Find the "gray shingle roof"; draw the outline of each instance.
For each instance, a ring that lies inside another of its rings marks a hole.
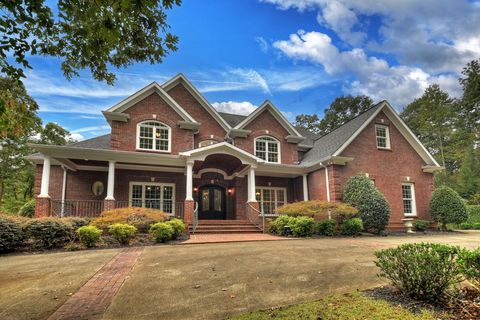
[[[248,116],[233,114],[221,112],[218,112],[221,117],[232,127],[234,127],[246,118]]]
[[[295,129],[306,139],[299,144],[304,145],[312,147],[315,141],[316,140],[322,136],[318,134],[316,134],[307,129],[303,127],[297,126],[295,126]]]
[[[301,165],[311,165],[318,162],[324,158],[333,155],[368,119],[382,104],[382,101],[366,111],[329,133],[315,140],[312,149],[305,154],[301,162]]]
[[[111,149],[110,136],[110,134],[100,136],[81,141],[69,144],[68,146],[81,148],[102,149]]]

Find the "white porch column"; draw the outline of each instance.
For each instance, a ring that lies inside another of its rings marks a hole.
[[[115,161],[109,161],[108,175],[107,190],[107,195],[105,199],[106,200],[115,200],[114,195],[114,190],[115,170]]]
[[[303,174],[303,197],[304,201],[308,201],[309,200],[308,191],[308,174]]]
[[[43,198],[49,198],[49,186],[50,172],[51,160],[49,156],[44,156],[43,167],[41,184],[41,188],[40,193],[38,197]]]
[[[189,161],[187,162],[186,181],[186,199],[184,200],[192,200],[193,202],[192,188],[193,190],[193,161]]]
[[[257,202],[256,199],[255,193],[256,193],[255,174],[255,169],[254,167],[250,167],[248,174],[248,202]]]

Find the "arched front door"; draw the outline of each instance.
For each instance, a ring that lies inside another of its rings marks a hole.
[[[221,220],[226,219],[225,198],[225,190],[223,187],[216,185],[207,185],[199,188],[198,211],[198,219],[204,219]]]

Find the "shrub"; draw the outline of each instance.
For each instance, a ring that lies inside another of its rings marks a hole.
[[[120,223],[127,224],[129,217],[131,222],[138,223],[139,228],[144,228],[145,223],[149,225],[153,223],[166,221],[169,216],[162,211],[154,209],[147,208],[133,207],[128,207],[126,208],[119,208],[107,211],[102,212],[100,217],[93,220],[91,224],[100,228],[106,229],[111,225],[116,223]],[[148,225],[146,229],[144,232],[148,231]]]
[[[127,224],[135,226],[140,233],[147,233],[149,229],[150,225],[151,225],[158,222],[145,214],[141,213],[136,213],[128,216],[126,222]]]
[[[185,231],[186,227],[183,221],[179,219],[175,218],[171,218],[167,223],[168,224],[172,227],[174,232],[172,236],[172,239],[176,239]]]
[[[466,206],[467,210],[468,218],[467,222],[475,223],[480,222],[480,205],[468,205]]]
[[[318,223],[316,228],[317,232],[317,234],[325,236],[333,236],[334,234],[335,229],[336,225],[336,221],[334,220],[323,220]]]
[[[471,282],[478,287],[480,286],[480,248],[475,249],[477,250],[471,251],[464,249],[460,251],[458,259],[458,263],[460,267],[462,274]]]
[[[18,221],[1,216],[0,219],[0,252],[4,252],[13,250],[22,245],[25,238],[21,223]]]
[[[82,244],[83,244],[87,247],[95,247],[96,243],[100,240],[102,234],[102,230],[94,226],[83,226],[79,228],[76,231]]]
[[[149,232],[154,236],[157,242],[166,242],[170,240],[171,240],[174,235],[175,231],[173,226],[170,224],[164,222],[160,222],[152,225]]]
[[[315,223],[314,219],[310,217],[295,217],[290,221],[288,225],[292,231],[292,235],[296,237],[305,237],[312,236],[315,224]]]
[[[474,229],[474,225],[471,223],[467,222],[463,222],[458,225],[458,228],[461,230],[470,230]]]
[[[116,223],[109,226],[109,232],[111,236],[121,244],[126,245],[128,245],[131,239],[133,238],[137,231],[136,227],[126,224],[118,223]]]
[[[420,231],[422,232],[427,230],[429,226],[429,221],[423,220],[417,220],[413,221],[413,226],[416,231]]]
[[[473,229],[478,230],[480,230],[480,222],[475,223],[473,225]]]
[[[343,235],[348,235],[353,236],[358,234],[359,233],[363,230],[363,224],[361,219],[359,218],[351,218],[353,219],[346,220],[342,226],[341,231]]]
[[[286,235],[286,226],[290,226],[291,222],[296,218],[286,215],[281,215],[278,217],[270,223],[270,232],[271,232],[278,235]]]
[[[40,218],[38,219],[33,219],[28,222],[25,227],[25,232],[27,237],[33,239],[36,243],[38,245],[44,248],[60,247],[64,245],[71,240],[73,233],[73,229],[71,224],[58,218]]]
[[[19,215],[25,217],[33,218],[35,213],[35,203],[36,205],[35,199],[31,199],[23,204],[20,208],[18,212]]]
[[[345,187],[343,197],[345,202],[349,203],[357,208],[365,230],[376,233],[380,233],[384,231],[389,221],[391,209],[389,204],[381,192],[374,186],[372,181],[365,176],[353,176],[348,181]]]
[[[404,244],[398,247],[374,252],[378,260],[374,263],[379,267],[381,271],[379,275],[390,280],[392,284],[400,289],[406,294],[415,299],[431,301],[435,301],[444,297],[447,292],[453,288],[453,286],[461,281],[461,269],[455,261],[459,248],[441,244],[423,243],[418,243],[414,244]]]
[[[335,220],[339,223],[342,223],[343,221],[356,215],[359,212],[353,207],[344,203],[320,201],[316,200],[309,201],[303,201],[291,203],[277,208],[276,212],[280,215],[286,215],[294,217],[299,216],[306,216],[313,217],[317,221],[325,220],[331,218]],[[330,211],[330,217],[328,216]]]
[[[61,219],[65,222],[71,224],[73,229],[76,230],[81,227],[86,226],[90,223],[91,219],[90,218],[74,217],[69,217]]]
[[[480,193],[475,193],[477,194],[472,195],[469,200],[468,203],[471,205],[479,205],[480,207]]]
[[[446,224],[449,223],[458,224],[466,221],[468,217],[465,204],[463,200],[456,191],[448,187],[438,187],[433,193],[430,202],[430,213],[434,221],[441,224],[441,229],[446,229]]]

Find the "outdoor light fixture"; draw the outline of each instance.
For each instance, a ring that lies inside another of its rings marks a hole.
[[[260,192],[257,191],[256,194],[258,196],[260,196]]]
[[[233,192],[233,188],[231,187],[227,189],[228,194],[231,195]]]
[[[193,190],[194,192],[198,192],[198,188],[196,187],[194,187]]]

